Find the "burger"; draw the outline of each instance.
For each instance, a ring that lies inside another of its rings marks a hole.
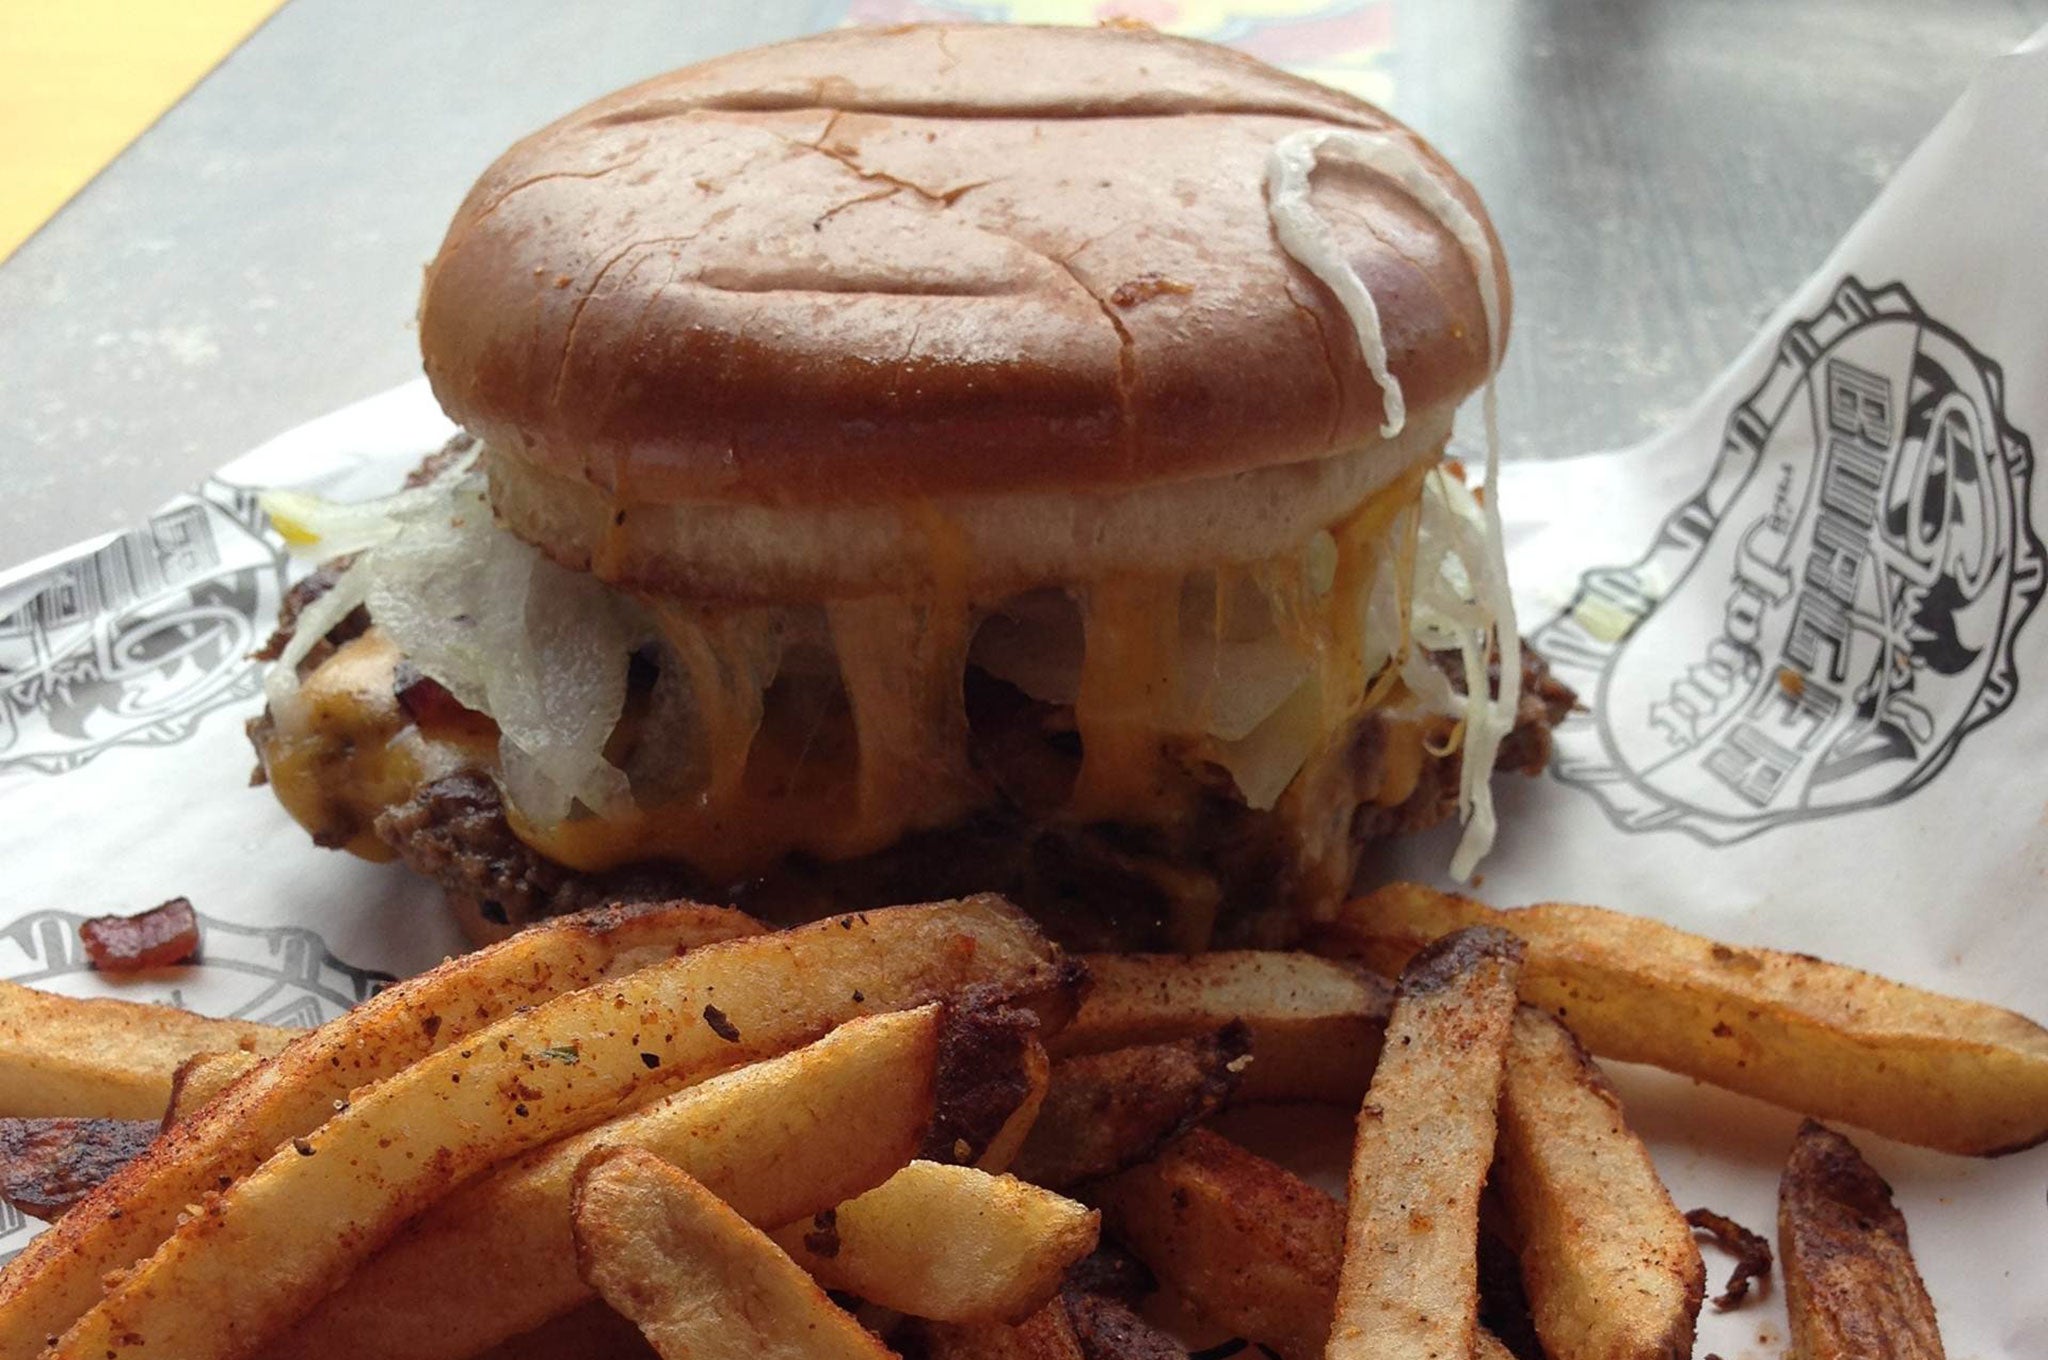
[[[1455,410],[1491,382],[1509,322],[1509,280],[1478,196],[1421,138],[1372,106],[1220,48],[1142,30],[924,25],[836,32],[711,60],[605,97],[512,146],[470,191],[427,271],[419,320],[426,376],[461,434],[388,500],[350,506],[279,495],[269,505],[283,532],[332,556],[287,599],[254,742],[270,788],[320,844],[406,864],[437,882],[477,938],[599,901],[692,894],[784,919],[979,890],[1004,891],[1075,945],[1182,949],[1284,941],[1339,902],[1382,839],[1462,817],[1455,869],[1466,873],[1492,839],[1491,774],[1540,770],[1569,697],[1518,643],[1505,584],[1492,450],[1474,486],[1444,456]]]

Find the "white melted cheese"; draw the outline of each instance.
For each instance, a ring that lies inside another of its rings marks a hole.
[[[1431,492],[1451,514],[1433,517],[1440,529],[1420,549],[1415,586],[1415,641],[1401,672],[1411,691],[1461,720],[1463,756],[1459,802],[1466,829],[1452,859],[1451,872],[1466,881],[1495,841],[1497,823],[1489,779],[1501,742],[1512,729],[1520,698],[1520,639],[1507,582],[1503,531],[1498,502],[1499,442],[1495,377],[1504,337],[1493,247],[1488,233],[1409,139],[1400,132],[1325,127],[1304,129],[1280,139],[1268,153],[1267,200],[1277,239],[1287,253],[1330,289],[1350,319],[1362,356],[1383,395],[1383,436],[1393,438],[1405,425],[1405,404],[1398,380],[1389,369],[1378,309],[1332,229],[1311,203],[1310,178],[1319,159],[1334,152],[1393,181],[1452,235],[1473,265],[1487,331],[1489,362],[1482,400],[1486,459],[1483,496],[1476,502],[1453,478],[1432,476]],[[1455,647],[1463,661],[1464,694],[1456,694],[1427,663],[1421,648]],[[1488,660],[1496,649],[1500,659],[1499,693],[1489,700]]]

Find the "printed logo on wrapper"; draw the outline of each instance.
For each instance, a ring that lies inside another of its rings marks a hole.
[[[0,587],[0,770],[57,774],[76,768],[116,745],[169,745],[189,737],[205,713],[257,694],[262,674],[247,658],[268,633],[283,592],[288,559],[281,539],[268,529],[252,491],[211,480],[194,496],[182,496],[152,517],[147,526]]]
[[[46,909],[25,915],[0,928],[0,978],[71,996],[117,994],[124,998],[169,1004],[207,1015],[231,1017],[296,1028],[318,1025],[368,998],[394,980],[390,974],[352,966],[337,959],[317,932],[299,927],[251,928],[200,914],[203,952],[200,964],[122,982],[115,991],[88,963],[79,934],[82,914]],[[43,1226],[0,1202],[0,1265],[20,1251]]]
[[[1764,379],[1729,415],[1719,459],[1708,484],[1664,521],[1648,554],[1634,565],[1588,571],[1569,607],[1532,637],[1536,647],[1591,706],[1556,731],[1555,775],[1595,796],[1621,830],[1679,829],[1709,844],[1729,844],[1784,824],[1893,803],[1915,793],[1943,769],[1964,739],[2011,707],[2018,687],[2012,644],[2043,594],[2044,549],[2028,519],[2033,462],[2029,441],[2006,421],[2000,367],[1921,309],[1902,285],[1871,290],[1848,277],[1819,315],[1787,327]]]

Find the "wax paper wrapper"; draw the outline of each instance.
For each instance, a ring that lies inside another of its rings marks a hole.
[[[1571,898],[1644,912],[1732,941],[1809,951],[2037,1015],[2048,1014],[2048,781],[2048,623],[2032,621],[2044,587],[2043,512],[2032,443],[2048,431],[2048,53],[2040,39],[1988,69],[1842,244],[1687,417],[1634,450],[1506,469],[1503,496],[1523,629],[1590,706],[1561,727],[1549,776],[1502,782],[1503,839],[1483,868],[1483,895],[1499,903]],[[419,383],[303,426],[239,460],[139,528],[0,574],[0,978],[81,994],[117,989],[216,1013],[311,1024],[459,947],[432,891],[402,871],[315,849],[265,790],[247,788],[252,759],[241,726],[261,706],[255,649],[296,569],[258,509],[254,488],[289,484],[343,499],[383,494],[450,429]],[[2048,1148],[1982,1163],[1857,1138],[1895,1186],[1954,1357],[2048,1356],[2041,1262],[2048,1259]],[[1626,1102],[1683,1207],[1706,1204],[1766,1231],[1794,1115],[1659,1074],[1615,1068]],[[141,908],[182,892],[205,916],[204,963],[123,987],[86,970],[75,930],[83,914]],[[1346,1115],[1246,1113],[1231,1125],[1334,1177],[1345,1162]],[[1739,1312],[1702,1318],[1700,1349],[1735,1360],[1783,1348],[1782,1309],[1773,1294]],[[1403,848],[1391,872],[1439,880],[1455,833],[1448,829]],[[0,1208],[0,1256],[38,1228]]]

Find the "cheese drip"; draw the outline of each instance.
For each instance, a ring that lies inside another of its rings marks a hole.
[[[1350,319],[1363,359],[1383,395],[1383,436],[1395,437],[1405,425],[1405,402],[1400,384],[1390,369],[1376,305],[1327,221],[1314,209],[1309,182],[1316,163],[1326,152],[1338,152],[1394,182],[1453,236],[1473,266],[1487,331],[1488,365],[1482,400],[1486,457],[1483,495],[1472,508],[1458,498],[1465,489],[1441,478],[1436,487],[1465,529],[1453,527],[1441,544],[1445,567],[1463,576],[1463,591],[1430,591],[1419,615],[1435,642],[1457,648],[1463,662],[1463,695],[1433,681],[1420,654],[1411,654],[1402,674],[1418,694],[1435,698],[1441,710],[1460,719],[1463,749],[1459,808],[1467,826],[1450,866],[1454,877],[1466,881],[1493,843],[1497,827],[1489,780],[1501,741],[1512,730],[1519,704],[1520,640],[1506,578],[1504,535],[1498,503],[1499,438],[1495,379],[1504,338],[1493,248],[1487,231],[1407,137],[1397,132],[1320,127],[1300,130],[1278,140],[1268,155],[1267,198],[1276,238],[1287,253],[1330,289]],[[1488,660],[1499,653],[1499,692],[1489,700]],[[1439,572],[1418,574],[1419,587],[1445,577]]]
[[[1293,554],[1174,576],[1124,576],[1091,583],[1081,592],[1070,633],[1062,636],[1035,597],[1019,612],[1040,631],[1002,629],[991,646],[977,644],[973,659],[987,671],[1050,703],[1072,702],[1083,753],[1082,769],[1065,816],[1072,820],[1162,821],[1195,791],[1185,772],[1191,762],[1214,763],[1229,773],[1248,806],[1270,810],[1305,766],[1340,742],[1361,712],[1392,697],[1393,667],[1405,653],[1413,555],[1406,547],[1430,470],[1417,468],[1381,490],[1341,522],[1313,536]]]
[[[688,711],[670,729],[636,734],[656,743],[647,764],[679,772],[680,791],[642,799],[620,813],[547,822],[515,815],[513,828],[533,848],[570,867],[592,872],[647,858],[683,861],[716,878],[757,873],[793,851],[835,861],[871,853],[916,830],[955,822],[980,799],[966,768],[965,714],[959,696],[966,663],[966,610],[928,598],[880,597],[827,605],[821,610],[768,609],[718,610],[659,605],[653,611]]]
[[[964,674],[974,664],[1046,702],[1071,708],[1084,756],[1062,819],[1178,826],[1201,792],[1190,771],[1207,762],[1227,772],[1251,807],[1273,809],[1305,770],[1327,765],[1364,709],[1405,699],[1400,679],[1416,609],[1417,539],[1439,540],[1433,470],[1414,469],[1290,554],[1181,575],[1112,578],[985,607],[971,599],[972,562],[944,518],[929,507],[911,512],[904,529],[927,540],[930,584],[921,591],[795,607],[715,607],[632,597],[554,565],[493,522],[471,475],[443,482],[432,506],[410,497],[331,592],[311,606],[271,685],[281,715],[305,704],[290,669],[347,610],[366,600],[387,644],[497,725],[495,756],[515,833],[548,858],[586,872],[654,858],[687,862],[714,879],[746,876],[795,851],[837,861],[882,849],[914,831],[953,825],[994,796],[970,767]],[[627,694],[626,670],[635,651],[659,660],[654,685]],[[356,534],[369,513],[359,505],[338,516]],[[467,758],[488,765],[493,753],[472,743]]]

